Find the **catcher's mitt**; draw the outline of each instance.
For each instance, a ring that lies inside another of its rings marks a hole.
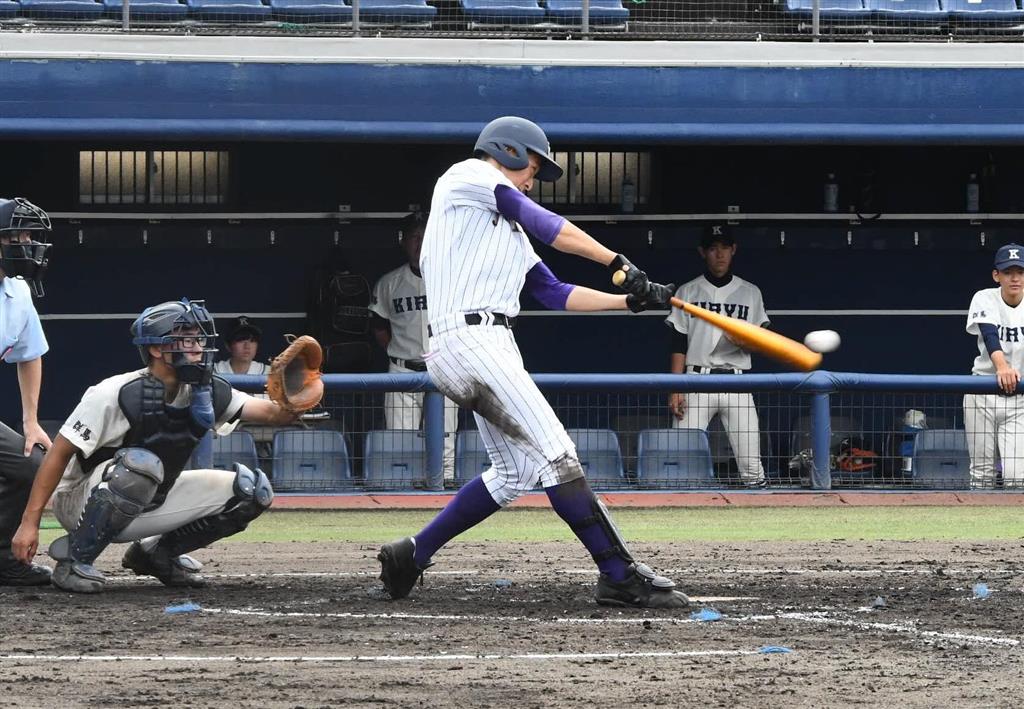
[[[284,409],[293,413],[305,412],[317,405],[323,397],[324,389],[320,369],[323,358],[322,348],[317,340],[310,336],[304,335],[294,339],[288,347],[272,361],[266,384],[266,391],[270,398]]]

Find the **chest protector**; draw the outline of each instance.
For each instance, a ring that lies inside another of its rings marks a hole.
[[[207,432],[193,421],[189,407],[173,407],[164,401],[165,388],[163,382],[147,374],[124,385],[119,391],[118,402],[121,410],[130,425],[121,446],[102,449],[90,456],[85,467],[88,472],[112,457],[118,449],[128,447],[144,448],[155,454],[163,464],[164,477],[148,510],[160,505],[184,468],[199,442]],[[221,421],[232,397],[232,387],[222,378],[214,375],[212,383],[215,421]]]

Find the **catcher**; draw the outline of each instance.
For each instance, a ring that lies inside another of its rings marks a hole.
[[[68,534],[51,543],[48,553],[58,562],[51,579],[58,588],[79,593],[98,593],[104,588],[105,576],[92,565],[110,542],[130,542],[121,565],[137,574],[154,576],[169,587],[202,587],[206,582],[199,573],[202,565],[186,554],[241,531],[272,504],[273,492],[266,474],[235,462],[232,470],[183,470],[199,440],[212,428],[225,435],[241,420],[281,426],[295,421],[305,405],[323,393],[317,372],[302,372],[310,344],[304,340],[271,375],[270,393],[285,396],[285,405],[243,394],[212,373],[216,334],[214,322],[203,302],[184,299],[148,307],[131,325],[131,334],[146,368],[110,377],[89,388],[56,437],[40,467],[12,549],[17,558],[30,560],[36,555],[42,510],[53,492],[53,512]],[[312,387],[292,388],[291,383],[308,380]]]

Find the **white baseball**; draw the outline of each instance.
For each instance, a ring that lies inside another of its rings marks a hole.
[[[830,330],[820,330],[807,333],[804,339],[804,344],[813,351],[820,353],[826,353],[834,351],[840,346],[841,340],[840,336],[836,331]]]

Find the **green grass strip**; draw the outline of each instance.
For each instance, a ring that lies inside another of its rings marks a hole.
[[[1024,513],[1015,507],[833,507],[825,508],[710,508],[618,509],[612,514],[627,540],[638,542],[672,542],[689,540],[750,542],[755,541],[901,540],[961,540],[980,541],[1024,538]],[[359,511],[271,511],[252,523],[247,531],[225,541],[270,542],[336,542],[379,543],[419,531],[437,512],[426,510]],[[552,511],[545,509],[503,510],[459,538],[468,541],[546,542],[572,540],[572,533]],[[46,526],[41,536],[45,544],[61,533]]]

